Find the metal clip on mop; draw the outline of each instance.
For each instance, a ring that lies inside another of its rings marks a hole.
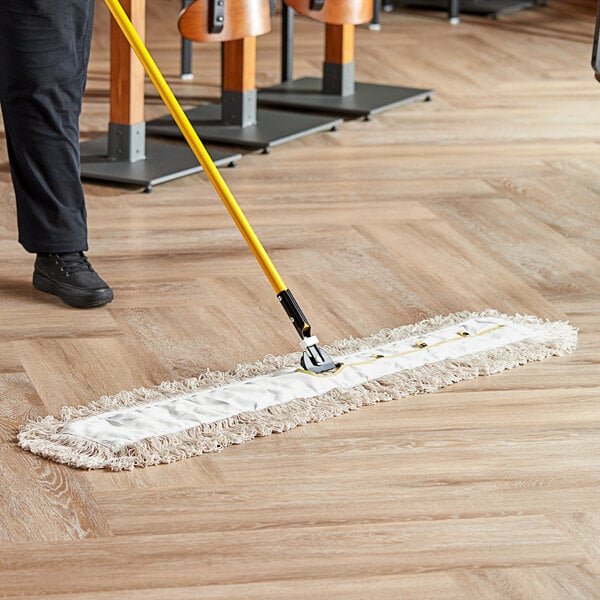
[[[311,327],[290,290],[288,289],[281,292],[277,296],[282,305],[301,338],[301,346],[303,350],[303,354],[301,360],[301,364],[304,369],[316,373],[321,373],[334,370],[338,367],[326,352],[318,346],[319,339],[315,336],[311,335]]]
[[[158,91],[164,103],[202,167],[275,291],[300,336],[303,353],[301,364],[304,369],[316,373],[322,373],[338,368],[325,351],[318,347],[318,339],[311,335],[309,323],[275,267],[265,249],[220,173],[183,110],[118,0],[104,0],[118,25]],[[217,29],[224,25],[226,9],[225,0],[211,0],[212,12],[210,13],[211,27]]]

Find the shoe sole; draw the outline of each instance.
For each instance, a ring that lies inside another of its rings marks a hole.
[[[101,306],[111,302],[114,296],[112,290],[108,289],[88,294],[71,294],[67,292],[53,281],[34,271],[33,280],[33,284],[34,288],[40,291],[52,294],[59,297],[66,305],[78,308],[91,308]]]

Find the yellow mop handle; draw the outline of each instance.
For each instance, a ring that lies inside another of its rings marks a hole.
[[[170,113],[210,180],[215,189],[277,294],[288,289],[255,232],[192,126],[188,118],[167,83],[118,0],[104,0],[107,6],[159,93]]]

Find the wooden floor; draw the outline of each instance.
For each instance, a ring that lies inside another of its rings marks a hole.
[[[389,110],[370,121],[347,121],[338,131],[314,135],[274,149],[270,155],[250,153],[224,175],[323,342],[366,334],[440,314],[488,308],[568,320],[581,329],[578,352],[396,403],[369,407],[348,415],[175,464],[122,473],[77,471],[34,457],[15,446],[16,431],[24,420],[111,394],[295,350],[297,341],[269,286],[204,176],[197,175],[156,187],[154,193],[87,183],[91,256],[99,272],[115,287],[116,301],[107,307],[79,313],[31,289],[32,258],[17,243],[14,205],[4,141],[0,145],[0,597],[109,600],[232,599],[600,599],[600,88],[590,68],[595,2],[568,0],[496,20],[465,16],[459,27],[449,26],[441,13],[396,11],[382,16],[382,31],[357,30],[357,80],[436,89],[435,99]],[[195,81],[177,80],[179,53],[174,2],[150,2],[148,44],[186,107],[219,95],[218,46],[195,46]],[[108,16],[98,2],[95,38],[81,132],[86,138],[105,132],[108,118]],[[295,76],[320,74],[322,27],[297,19]],[[279,15],[272,33],[259,39],[257,75],[260,87],[279,80]],[[148,86],[148,117],[164,114],[156,93]]]

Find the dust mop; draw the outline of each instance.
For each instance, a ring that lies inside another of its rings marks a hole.
[[[176,461],[262,436],[333,417],[372,404],[436,390],[453,383],[493,373],[575,350],[577,330],[565,322],[551,322],[528,316],[509,316],[490,310],[479,313],[457,313],[383,331],[363,339],[347,339],[323,348],[312,333],[310,324],[272,262],[118,1],[104,0],[128,40],[270,282],[300,338],[301,352],[240,365],[230,372],[209,371],[199,377],[104,397],[86,406],[63,408],[58,418],[48,416],[23,424],[17,437],[20,446],[38,455],[75,467],[120,470]]]

